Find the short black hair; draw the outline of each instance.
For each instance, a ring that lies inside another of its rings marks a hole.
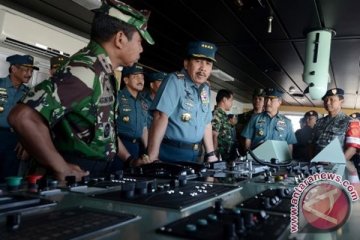
[[[222,89],[218,91],[216,98],[216,102],[219,103],[225,98],[230,99],[233,94],[234,93],[230,90],[224,89]]]
[[[137,30],[135,27],[118,19],[108,15],[100,11],[96,12],[92,23],[90,37],[94,40],[99,43],[105,42],[107,41],[118,32],[120,31],[124,32],[125,36],[130,40],[132,39],[133,35]]]

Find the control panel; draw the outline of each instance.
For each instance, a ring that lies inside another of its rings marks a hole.
[[[135,231],[139,238],[156,239],[180,238],[193,239],[287,239],[289,235],[290,210],[293,188],[310,175],[323,172],[333,172],[335,166],[330,164],[292,163],[285,166],[263,166],[247,161],[236,161],[232,162],[219,162],[208,164],[185,163],[179,162],[169,164],[160,162],[117,172],[113,174],[97,178],[85,177],[78,183],[73,175],[66,177],[66,184],[61,186],[53,179],[35,175],[23,179],[18,177],[10,178],[7,184],[0,187],[0,239],[21,239],[31,232],[35,239],[41,239],[34,229],[43,229],[43,234],[52,239],[84,239],[95,237],[99,239],[131,239]],[[50,230],[62,226],[67,232],[61,233],[62,238]],[[75,216],[79,216],[83,225],[89,226],[93,223],[98,225],[88,228],[79,226]],[[67,219],[65,224],[61,219]],[[92,216],[96,216],[97,222]]]
[[[198,212],[187,217],[168,224],[157,229],[159,233],[190,239],[209,240],[226,239],[224,240],[245,239],[285,239],[290,234],[287,230],[289,223],[289,218],[285,216],[268,214],[266,211],[260,211],[244,210],[237,208],[228,209],[223,207],[221,202],[217,201],[214,207],[211,207]]]

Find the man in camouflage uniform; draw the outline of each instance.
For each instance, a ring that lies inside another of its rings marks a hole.
[[[51,77],[53,75],[60,66],[68,60],[68,58],[63,56],[55,56],[50,59],[50,70],[49,72]]]
[[[79,180],[90,172],[91,176],[104,176],[110,162],[118,152],[121,159],[127,159],[130,154],[117,151],[124,148],[120,140],[116,143],[116,131],[115,126],[118,105],[116,99],[119,84],[114,76],[114,70],[120,66],[131,66],[137,62],[143,49],[141,43],[141,36],[150,44],[154,43],[146,28],[148,17],[120,1],[107,0],[96,13],[92,25],[90,43],[64,63],[49,80],[45,80],[29,92],[21,104],[17,105],[9,116],[9,122],[20,136],[25,147],[36,159],[39,163],[48,168],[56,179],[64,180],[66,176],[73,175]]]
[[[252,115],[260,113],[264,111],[264,99],[265,93],[264,89],[260,88],[258,88],[253,91],[252,100],[253,109],[252,110],[238,115],[238,121],[236,125],[236,130],[237,142],[241,145],[239,146],[240,154],[242,155],[246,155],[246,150],[243,146],[245,145],[245,140],[241,135],[242,131],[250,120],[252,116]]]
[[[325,110],[328,112],[328,115],[318,120],[314,128],[312,141],[313,147],[313,157],[317,154],[331,142],[334,138],[338,138],[343,147],[345,143],[345,134],[349,124],[351,118],[342,112],[342,105],[344,101],[344,93],[343,89],[338,88],[334,88],[327,91],[323,98],[322,98]]]
[[[356,168],[352,160],[357,151],[358,147],[356,139],[358,123],[355,120],[353,124],[350,124],[352,119],[344,113],[342,111],[342,105],[344,101],[344,90],[339,88],[334,88],[327,91],[323,98],[322,98],[325,110],[328,112],[328,115],[318,120],[314,128],[314,132],[312,141],[313,147],[313,157],[324,148],[335,138],[337,137],[343,147],[346,160],[346,165],[348,172],[350,182],[358,182],[358,176]]]
[[[230,152],[232,148],[233,143],[232,134],[232,126],[228,120],[228,117],[225,111],[229,111],[231,109],[233,102],[233,94],[230,90],[222,89],[218,91],[216,98],[216,108],[213,113],[212,126],[214,148],[217,152],[217,157],[223,160],[230,161]]]

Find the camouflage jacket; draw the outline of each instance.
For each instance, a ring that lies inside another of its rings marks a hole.
[[[229,123],[228,118],[226,112],[221,109],[222,108],[218,108],[213,111],[212,127],[213,131],[217,132],[218,134],[218,147],[217,149],[219,156],[220,154],[223,160],[228,160],[230,156],[230,152],[234,143],[234,141],[232,137],[232,125]]]
[[[112,159],[117,152],[116,141],[115,126],[117,110],[116,92],[117,94],[118,84],[114,76],[110,60],[106,52],[101,46],[94,42],[90,42],[88,46],[72,56],[51,78],[42,82],[29,91],[27,95],[24,97],[23,102],[40,113],[48,123],[53,135],[53,142],[60,153],[68,153],[80,156],[86,158],[106,161]]]
[[[315,146],[315,155],[319,152],[329,144],[334,138],[338,138],[342,146],[345,146],[345,137],[348,126],[351,118],[342,112],[341,112],[334,117],[327,116],[319,119],[316,124],[313,131],[313,137],[312,142]]]

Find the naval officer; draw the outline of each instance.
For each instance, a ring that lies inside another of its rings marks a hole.
[[[160,72],[152,72],[154,73],[150,73],[146,74],[146,79],[149,83],[149,87],[148,91],[144,92],[143,94],[148,104],[148,106],[151,106],[154,99],[163,80],[166,78],[167,74],[168,73]],[[150,128],[152,121],[152,115],[149,111],[148,113],[147,124],[148,128]]]
[[[119,105],[119,115],[117,119],[117,134],[123,144],[125,149],[120,149],[121,152],[127,151],[130,155],[125,159],[116,158],[112,166],[111,172],[114,172],[123,168],[122,165],[123,161],[128,162],[135,160],[143,153],[147,146],[148,134],[147,124],[148,104],[144,97],[140,93],[144,87],[144,74],[143,67],[135,63],[133,66],[124,68],[122,72],[123,80],[125,87],[119,91],[117,98]]]
[[[200,41],[189,43],[187,52],[187,56],[184,61],[184,68],[179,72],[172,73],[163,81],[150,109],[153,111],[153,122],[150,129],[148,152],[150,161],[154,161],[159,159],[163,161],[185,161],[196,162],[200,155],[200,149],[203,141],[205,149],[205,156],[209,162],[217,160],[214,151],[211,122],[212,116],[210,105],[210,88],[207,81],[212,70],[215,61],[216,46],[211,43]]]
[[[292,124],[290,119],[283,115],[279,113],[279,109],[282,102],[282,92],[274,88],[269,88],[265,90],[265,111],[259,114],[252,116],[249,122],[245,128],[242,132],[242,136],[246,139],[245,142],[245,149],[252,149],[267,140],[276,140],[287,141],[289,148],[291,154],[292,152],[292,145],[296,143],[296,138],[293,129]]]
[[[33,57],[29,55],[18,55],[18,54],[7,57],[6,61],[10,63],[9,74],[6,78],[0,78],[0,151],[0,182],[4,180],[4,177],[18,175],[19,161],[15,148],[21,146],[16,144],[18,144],[18,140],[15,133],[11,129],[7,120],[10,111],[29,89],[25,84],[29,82],[32,76],[34,70],[39,70],[39,68],[35,66]],[[22,153],[19,152],[19,158]]]

